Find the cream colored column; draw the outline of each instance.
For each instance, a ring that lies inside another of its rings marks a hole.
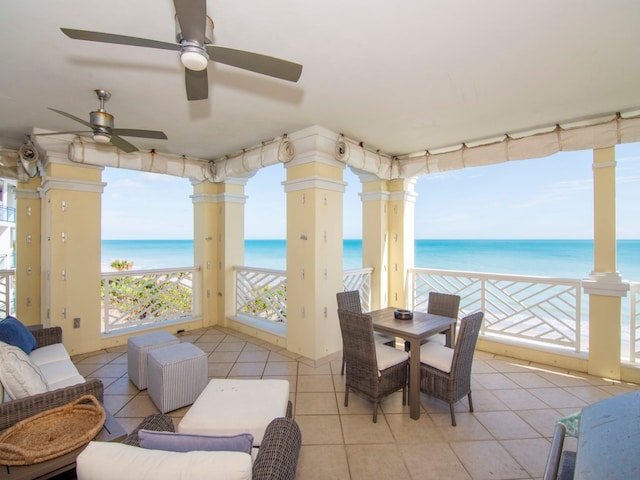
[[[388,223],[389,199],[388,182],[366,173],[356,172],[362,183],[362,191],[361,195],[363,213],[362,218],[363,225],[362,232],[362,247],[363,267],[372,267],[371,290],[371,309],[374,310],[388,306],[389,277],[389,230]]]
[[[336,135],[316,126],[297,133],[290,139],[295,142],[296,158],[287,164],[287,179],[284,184],[287,195],[287,349],[316,361],[341,351],[341,338],[337,314],[336,293],[342,291],[343,277],[343,198],[345,183],[342,178],[344,165],[333,158]]]
[[[47,313],[42,311],[41,292],[41,268],[41,202],[39,190],[41,183],[41,177],[31,178],[28,182],[19,182],[16,191],[17,208],[16,229],[16,284],[20,286],[16,290],[16,315],[25,325],[35,325],[43,323]]]
[[[388,217],[389,235],[389,298],[388,302],[389,306],[405,307],[408,292],[406,282],[408,269],[414,267],[415,261],[415,201],[417,196],[414,190],[416,178],[392,180],[388,182],[389,190],[389,213]]]
[[[41,186],[42,204],[42,267],[43,323],[47,326],[62,326],[64,346],[72,355],[100,349],[101,257],[101,197],[104,187],[101,178],[102,167],[72,164],[61,154],[48,152],[45,165],[46,174]],[[79,327],[74,329],[74,320],[79,323]]]
[[[200,299],[203,315],[204,326],[217,325],[227,325],[227,318],[235,313],[235,274],[233,266],[244,264],[244,206],[247,200],[243,190],[248,178],[234,178],[222,183],[199,183],[194,186],[194,193],[192,197],[194,205],[194,265],[201,267],[202,277],[202,285]]]
[[[615,164],[615,152],[614,147],[594,150],[593,176],[594,180],[594,269],[589,278],[583,282],[585,293],[589,294],[589,350],[588,373],[614,379],[620,379],[621,371],[621,297],[626,295],[630,285],[622,281],[617,271],[616,246]]]

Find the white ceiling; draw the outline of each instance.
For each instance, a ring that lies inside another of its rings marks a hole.
[[[62,34],[58,27],[113,33],[170,42],[175,41],[173,0],[55,0],[5,0],[0,5],[0,147],[17,148],[34,127],[50,130],[78,130],[79,124],[46,109],[52,107],[85,119],[99,105],[92,90],[102,87],[113,94],[105,109],[115,116],[116,127],[163,130],[170,140],[127,139],[142,149],[212,159],[317,124],[394,156],[615,112],[640,109],[640,2],[636,0],[482,0],[207,0],[207,12],[215,21],[214,43],[287,59],[304,65],[299,83],[287,82],[219,64],[209,63],[209,100],[191,102],[186,99],[183,68],[176,52],[72,40]]]

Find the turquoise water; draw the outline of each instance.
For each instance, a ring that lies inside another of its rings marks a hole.
[[[415,266],[421,268],[441,269],[568,278],[586,278],[593,269],[593,242],[589,240],[416,240],[415,253]],[[107,270],[111,262],[115,259],[133,261],[135,269],[183,267],[193,265],[193,240],[102,240],[102,269]],[[286,240],[245,240],[245,266],[284,270],[286,266]],[[618,240],[618,271],[625,280],[640,281],[640,240]],[[361,240],[344,240],[344,269],[360,268],[362,264]]]

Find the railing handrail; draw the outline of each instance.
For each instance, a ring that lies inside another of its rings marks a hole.
[[[170,268],[148,269],[130,269],[118,271],[119,270],[111,271],[101,272],[101,278],[110,278],[126,276],[136,276],[152,274],[165,273],[194,272],[200,271],[200,266],[190,266],[188,267],[174,267]]]
[[[573,286],[582,284],[581,279],[557,277],[537,276],[510,274],[496,273],[454,270],[436,269],[422,268],[410,268],[408,270],[409,274],[416,272],[421,273],[446,274],[472,276],[484,279],[493,279],[497,277],[501,279],[518,281],[527,280],[533,280],[540,283],[551,282],[561,284],[565,284]]]

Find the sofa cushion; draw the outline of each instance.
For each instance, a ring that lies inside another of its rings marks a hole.
[[[48,386],[48,390],[52,390],[80,383],[84,383],[85,379],[81,376],[73,363],[69,360],[59,360],[54,362],[46,363],[38,367],[46,381]]]
[[[427,364],[440,370],[447,373],[450,373],[453,359],[454,349],[446,347],[437,342],[427,342],[420,346],[420,359],[421,363]]]
[[[140,446],[144,448],[182,452],[201,450],[202,451],[239,451],[251,454],[253,443],[253,435],[248,433],[230,436],[217,436],[189,434],[144,430],[138,432]]]
[[[15,317],[9,316],[0,322],[0,341],[21,348],[27,355],[38,346],[35,338],[31,332],[18,320]]]
[[[176,452],[146,449],[114,442],[101,442],[91,441],[76,460],[76,475],[79,480],[111,480],[127,478],[134,478],[138,480],[172,480],[181,479],[198,480],[202,479],[249,480],[252,476],[252,463],[250,455],[242,452],[216,451],[208,452],[202,451]]]
[[[62,343],[56,343],[50,345],[44,346],[33,350],[29,355],[30,360],[36,365],[41,366],[50,363],[62,360],[70,361],[70,357],[66,349]]]
[[[9,397],[14,400],[37,394],[46,392],[48,389],[46,381],[38,366],[33,364],[23,350],[15,346],[0,342],[0,381]]]

